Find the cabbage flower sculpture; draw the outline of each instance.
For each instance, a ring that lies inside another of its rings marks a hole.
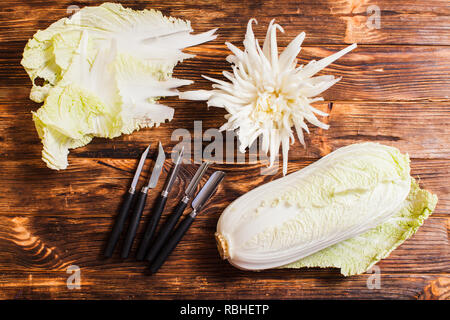
[[[293,126],[301,143],[305,145],[303,130],[310,133],[306,122],[327,130],[328,125],[321,122],[315,115],[327,116],[327,114],[313,107],[312,103],[323,100],[319,95],[341,79],[330,75],[313,76],[342,56],[355,48],[356,44],[351,45],[340,51],[319,61],[312,61],[305,66],[297,66],[296,58],[301,49],[301,45],[305,37],[305,32],[300,33],[286,48],[279,56],[278,52],[276,34],[277,30],[284,32],[283,28],[272,20],[268,28],[266,37],[262,49],[254,35],[252,28],[252,22],[258,23],[252,18],[248,23],[244,44],[244,52],[230,43],[226,42],[227,47],[233,53],[226,58],[231,65],[233,73],[225,71],[222,73],[229,82],[203,76],[213,82],[213,90],[208,91],[204,90],[190,91],[182,93],[180,97],[193,100],[207,100],[207,105],[217,107],[225,108],[228,113],[226,117],[228,121],[219,129],[236,131],[240,144],[240,152],[244,153],[246,149],[262,134],[262,150],[270,155],[269,167],[273,166],[281,144],[283,157],[283,174],[287,174],[287,168],[289,145],[294,142]]]

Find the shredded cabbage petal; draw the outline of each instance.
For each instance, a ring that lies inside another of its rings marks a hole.
[[[42,157],[47,166],[57,170],[67,168],[69,149],[81,147],[90,142],[93,137],[113,138],[146,127],[158,126],[166,121],[172,120],[175,110],[158,102],[161,97],[179,95],[177,88],[192,83],[192,81],[172,78],[173,69],[179,61],[194,56],[183,53],[182,49],[215,39],[215,29],[194,36],[189,21],[163,16],[160,11],[152,10],[135,11],[113,3],[106,3],[96,7],[85,7],[70,18],[64,18],[52,24],[49,28],[37,32],[27,44],[23,54],[22,64],[34,83],[29,96],[33,101],[43,103],[42,107],[32,114],[36,128],[43,145]]]

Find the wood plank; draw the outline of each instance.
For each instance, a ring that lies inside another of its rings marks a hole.
[[[449,300],[450,298],[450,279],[446,277],[438,277],[437,279],[433,281],[426,287],[425,287],[424,291],[419,297],[420,300]]]
[[[323,117],[322,120],[330,124],[330,130],[324,130],[311,126],[311,134],[306,136],[306,149],[296,140],[289,153],[289,159],[317,159],[340,147],[354,143],[372,141],[394,146],[409,154],[411,158],[430,159],[450,159],[450,127],[443,124],[450,123],[450,102],[400,102],[396,103],[386,102],[334,102],[330,111],[326,103],[316,103],[317,108],[330,113],[329,117]],[[75,157],[90,158],[137,158],[141,150],[150,142],[163,141],[165,149],[169,150],[182,139],[177,135],[186,129],[192,137],[198,133],[220,127],[224,122],[225,110],[218,108],[208,108],[201,102],[190,102],[167,99],[167,104],[175,107],[175,116],[171,123],[162,124],[159,128],[145,129],[135,133],[110,140],[97,138],[85,147],[74,150],[69,154],[69,162]],[[11,103],[0,102],[0,130],[4,133],[0,140],[0,157],[13,161],[23,159],[36,160],[40,159],[42,146],[39,141],[31,115],[31,109],[20,99]],[[236,143],[223,132],[224,147]],[[211,143],[205,139],[203,147]]]
[[[322,94],[325,100],[332,101],[338,100],[345,101],[354,100],[373,101],[419,100],[417,99],[442,100],[449,98],[448,90],[450,83],[450,47],[432,46],[421,47],[411,46],[360,46],[341,58],[318,74],[330,74],[343,79]],[[223,46],[217,46],[212,49],[210,44],[190,49],[197,54],[196,58],[185,61],[177,66],[178,77],[186,77],[197,82],[191,87],[209,88],[211,82],[201,78],[201,75],[208,75],[219,79],[226,80],[221,74],[223,70],[230,70],[229,64],[224,60],[229,53]],[[313,46],[304,47],[298,57],[298,65],[305,64],[312,60],[317,60],[330,55],[342,49],[343,46]]]
[[[183,128],[193,135],[195,121],[202,121],[202,132],[223,125],[225,112],[217,108],[206,109],[204,103],[166,99],[162,100],[176,109],[175,120],[156,129],[148,129],[112,140],[96,139],[89,145],[71,152],[69,169],[61,172],[50,171],[40,159],[41,145],[35,131],[30,112],[40,106],[28,100],[30,81],[19,62],[26,42],[36,31],[65,16],[69,5],[96,5],[104,1],[24,1],[4,0],[0,4],[0,132],[0,298],[69,299],[101,298],[122,299],[282,299],[325,298],[348,299],[449,299],[450,287],[449,217],[450,207],[450,105],[450,7],[447,0],[350,0],[258,1],[244,4],[239,0],[219,1],[213,0],[157,2],[153,1],[127,1],[126,5],[135,9],[156,8],[167,14],[190,20],[197,33],[219,26],[219,36],[215,41],[187,50],[198,56],[177,66],[174,76],[197,81],[188,89],[209,89],[211,85],[201,74],[222,78],[221,71],[230,69],[224,58],[229,54],[223,42],[230,41],[241,47],[248,18],[255,17],[259,23],[254,29],[259,40],[264,38],[267,24],[274,17],[286,30],[278,36],[280,46],[285,47],[301,30],[307,33],[299,64],[327,56],[354,42],[359,44],[358,48],[321,72],[344,78],[324,94],[325,102],[316,105],[331,115],[323,120],[332,126],[328,131],[312,128],[305,150],[297,141],[291,148],[289,172],[299,170],[339,147],[358,142],[373,141],[394,146],[411,155],[412,175],[418,179],[423,187],[437,194],[439,198],[437,209],[415,235],[377,265],[381,273],[380,289],[368,289],[372,274],[343,278],[336,269],[270,270],[256,273],[240,271],[221,260],[215,247],[213,236],[220,213],[234,199],[257,186],[281,177],[281,169],[274,175],[261,175],[265,162],[247,158],[236,162],[225,159],[211,168],[226,171],[227,176],[215,199],[199,217],[182,242],[157,275],[149,277],[144,263],[114,258],[106,260],[100,256],[125,190],[129,186],[140,152],[151,142],[162,141],[167,152],[178,142],[173,135]],[[184,164],[169,201],[166,213],[172,210],[197,167],[192,164]],[[82,289],[68,290],[66,269],[73,264],[81,267]],[[367,9],[376,4],[381,10],[380,29],[369,29]],[[162,187],[161,183],[149,198],[145,218]],[[172,165],[167,160],[162,177],[166,177]],[[210,141],[202,141],[199,145],[200,154]],[[142,236],[143,222],[137,238]]]
[[[0,164],[0,177],[3,182],[2,192],[0,196],[0,214],[12,216],[23,214],[27,215],[50,216],[58,215],[74,217],[109,217],[117,211],[122,197],[130,184],[137,160],[113,159],[86,159],[72,158],[71,169],[62,172],[50,171],[40,160],[18,161],[5,161]],[[217,164],[212,166],[210,172],[214,170],[224,170],[227,174],[222,189],[220,208],[222,210],[236,198],[258,186],[278,178],[282,176],[281,169],[274,175],[262,175],[261,171],[266,167],[264,163],[245,164]],[[412,176],[418,178],[422,187],[436,194],[440,199],[434,215],[447,216],[450,211],[450,195],[448,183],[450,179],[449,160],[425,160],[417,159],[412,162]],[[194,174],[198,165],[186,164],[181,169],[179,181],[173,191],[173,198],[180,198],[186,185]],[[288,173],[295,172],[315,161],[311,159],[291,160]],[[163,183],[160,183],[153,194],[149,195],[149,203],[155,199],[157,191],[161,191]],[[171,164],[166,162],[161,182],[170,170]],[[144,172],[142,180],[148,175]]]
[[[280,34],[280,42],[285,43],[299,33],[304,30],[307,35],[305,44],[336,44],[357,42],[361,44],[415,44],[450,45],[448,26],[450,21],[448,3],[442,0],[428,1],[424,4],[419,1],[334,1],[330,0],[321,2],[313,1],[288,1],[283,4],[283,10],[274,11],[279,5],[279,1],[274,0],[259,2],[242,6],[242,2],[237,0],[224,1],[204,1],[188,2],[179,0],[166,3],[147,1],[127,1],[126,6],[136,9],[152,8],[161,10],[164,14],[190,20],[195,31],[203,31],[212,27],[220,27],[220,38],[213,43],[219,44],[228,41],[241,42],[247,21],[254,16],[259,22],[256,35],[261,38],[266,34],[264,29],[273,17],[285,28],[285,34]],[[4,21],[0,27],[0,40],[3,42],[29,39],[37,29],[45,29],[53,22],[68,15],[67,11],[74,2],[66,0],[48,6],[48,1],[36,0],[19,3],[10,0],[1,2],[0,20]],[[372,5],[376,5],[380,10],[380,28],[371,28],[370,17],[374,14],[367,9]],[[104,1],[78,1],[79,6],[100,4]],[[34,12],[31,19],[29,12]]]
[[[347,101],[351,100],[374,101],[444,100],[449,98],[450,72],[450,47],[440,46],[417,47],[413,46],[360,46],[353,51],[342,57],[319,74],[331,74],[342,79],[322,95],[328,101]],[[194,80],[196,83],[185,89],[210,89],[212,83],[200,76],[205,75],[223,79],[221,72],[225,70],[231,70],[230,65],[224,60],[229,53],[224,44],[216,45],[206,44],[187,50],[192,53],[197,54],[196,58],[187,60],[177,66],[174,75],[179,78]],[[20,64],[20,57],[25,43],[18,43],[12,48],[10,44],[4,49],[0,49],[0,66],[0,100],[9,102],[21,98],[23,106],[34,105],[26,99],[30,92],[25,88],[30,88],[31,83]],[[330,55],[340,50],[344,46],[314,46],[304,47],[299,56],[299,64],[304,64]]]
[[[146,263],[138,262],[131,257],[125,260],[119,258],[119,246],[113,259],[106,260],[101,256],[113,223],[112,217],[90,218],[58,216],[47,217],[24,215],[11,216],[0,216],[0,262],[1,260],[0,273],[12,270],[25,272],[32,271],[57,271],[66,270],[69,265],[77,265],[92,272],[103,271],[120,273],[125,271],[131,275],[146,274]],[[218,277],[225,277],[236,274],[237,270],[219,257],[214,238],[217,222],[222,210],[222,204],[211,203],[193,225],[161,270],[162,274],[183,277],[208,273],[217,273]],[[377,264],[382,273],[394,274],[417,273],[448,273],[450,264],[450,257],[448,233],[450,219],[431,216],[413,237],[392,252],[390,256]],[[132,251],[134,256],[145,228],[145,222],[150,213],[146,211]],[[162,218],[165,219],[177,203],[171,200]],[[259,273],[243,272],[247,276],[257,278]],[[310,269],[301,269],[298,274],[309,273]],[[328,269],[332,274],[337,270]],[[279,270],[272,270],[276,275]],[[217,195],[216,200],[222,196]]]
[[[0,298],[5,299],[148,299],[156,300],[163,299],[222,299],[226,300],[247,299],[400,299],[409,299],[426,298],[429,291],[429,285],[438,281],[447,285],[441,291],[448,291],[449,276],[437,274],[381,274],[380,283],[380,288],[368,289],[372,282],[371,274],[354,277],[345,278],[322,271],[314,272],[298,273],[290,271],[269,272],[260,272],[254,277],[247,276],[241,272],[236,272],[225,277],[219,276],[213,270],[201,275],[192,274],[184,278],[163,273],[150,277],[146,275],[131,275],[126,272],[121,273],[99,272],[94,273],[81,269],[81,288],[69,290],[66,283],[69,276],[64,269],[59,272],[16,272],[12,271],[0,277]],[[423,293],[425,287],[428,293]],[[427,297],[437,297],[433,294]]]

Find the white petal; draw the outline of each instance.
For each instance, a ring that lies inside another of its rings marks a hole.
[[[181,92],[179,93],[179,97],[180,99],[193,100],[205,101],[209,99],[211,97],[212,93],[212,91],[206,90],[196,90],[194,91],[189,91]]]
[[[306,35],[303,31],[301,34],[300,34],[293,40],[290,43],[286,48],[280,55],[279,61],[280,67],[281,71],[282,70],[291,66],[294,61],[299,53],[301,49],[301,45]]]
[[[279,25],[275,23],[272,27],[271,34],[271,57],[270,62],[271,60],[272,69],[276,72],[278,72],[278,49],[277,44],[276,33],[277,29],[281,31],[282,32],[284,32],[283,28]]]
[[[301,72],[302,76],[306,77],[310,77],[312,76],[332,63],[336,60],[357,47],[357,43],[355,43],[334,54],[318,61],[311,61],[306,67],[305,66]]]
[[[263,44],[263,53],[265,54],[266,58],[270,60],[270,46],[271,48],[270,40],[271,28],[275,20],[276,19],[272,19],[269,24],[266,35],[265,40]]]
[[[235,55],[237,59],[241,60],[243,57],[243,51],[238,48],[231,43],[229,42],[225,42],[225,44],[230,51]]]

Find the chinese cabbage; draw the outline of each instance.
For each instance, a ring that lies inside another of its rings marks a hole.
[[[37,102],[44,102],[43,106],[33,114],[36,129],[43,144],[42,158],[49,168],[58,170],[68,168],[67,156],[70,149],[86,145],[95,137],[113,138],[146,127],[152,127],[173,119],[174,109],[157,102],[163,96],[179,96],[177,88],[193,81],[172,78],[173,69],[177,63],[192,56],[182,52],[183,48],[215,39],[214,30],[195,35],[191,35],[192,29],[188,21],[163,16],[159,11],[151,10],[136,11],[124,8],[120,4],[106,3],[97,7],[85,7],[71,17],[59,20],[45,30],[39,31],[28,42],[23,55],[22,64],[33,82],[30,98]],[[44,83],[37,83],[40,78]]]
[[[189,21],[163,16],[161,12],[154,10],[148,10],[136,11],[129,8],[124,8],[121,4],[105,3],[99,6],[85,7],[69,18],[60,19],[45,30],[37,32],[27,44],[23,55],[22,64],[33,82],[32,93],[41,92],[39,96],[30,96],[37,102],[43,102],[46,96],[44,89],[55,85],[69,66],[71,59],[76,51],[83,32],[88,32],[92,42],[91,59],[96,53],[95,48],[108,47],[113,40],[117,45],[118,53],[129,55],[146,62],[157,63],[160,69],[170,74],[177,63],[195,56],[181,52],[184,48],[200,44],[215,39],[214,33],[216,29],[195,35],[191,35],[192,29]],[[45,80],[45,85],[41,86],[35,83],[38,78]]]
[[[232,264],[240,269],[257,270],[280,267],[325,266],[340,267],[344,275],[364,272],[373,264],[388,254],[405,239],[411,235],[433,209],[436,201],[435,197],[419,189],[410,176],[409,157],[402,154],[395,148],[373,143],[365,143],[352,145],[336,150],[315,163],[301,170],[252,190],[236,200],[225,209],[218,222],[216,236],[220,253]]]

